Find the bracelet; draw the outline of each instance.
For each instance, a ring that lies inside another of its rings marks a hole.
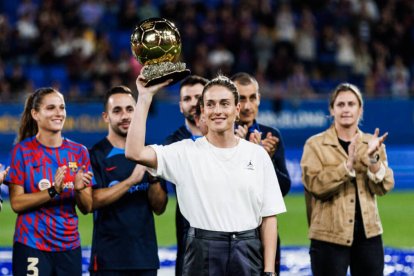
[[[373,156],[369,156],[369,160],[371,165],[377,164],[379,161],[380,157],[378,153],[374,154]]]
[[[54,186],[51,187],[47,189],[47,190],[50,197],[50,198],[54,198],[59,195],[59,194],[55,188]]]
[[[263,271],[262,276],[276,276],[278,275],[274,272],[264,272]]]

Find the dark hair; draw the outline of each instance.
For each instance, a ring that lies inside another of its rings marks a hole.
[[[235,99],[236,106],[239,102],[239,94],[236,85],[227,77],[223,75],[218,75],[218,76],[207,83],[204,87],[201,97],[201,105],[204,106],[204,96],[207,90],[214,86],[221,86],[227,88],[233,95]]]
[[[200,84],[204,86],[208,83],[209,80],[200,76],[196,75],[191,75],[186,78],[180,83],[180,92],[182,88],[182,87],[187,86],[192,86],[198,84]]]
[[[241,72],[234,74],[231,78],[230,77],[231,81],[240,83],[242,85],[256,84],[258,88],[258,83],[256,79],[251,75],[245,72]]]
[[[25,103],[24,110],[21,116],[18,133],[17,143],[22,141],[27,138],[36,135],[38,131],[38,127],[37,122],[33,118],[31,114],[32,109],[39,111],[40,104],[41,104],[44,97],[49,94],[54,93],[60,93],[60,92],[50,87],[43,87],[38,89],[27,97]]]
[[[135,101],[136,101],[135,95],[134,94],[128,87],[122,85],[118,86],[115,86],[111,88],[107,91],[106,92],[104,96],[104,101],[103,103],[105,112],[107,109],[107,105],[110,97],[115,94],[127,94],[132,96]]]

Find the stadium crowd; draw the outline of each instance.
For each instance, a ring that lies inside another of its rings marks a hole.
[[[164,17],[173,21],[181,32],[182,42],[182,58],[192,73],[209,78],[215,76],[219,70],[226,76],[241,71],[253,74],[261,84],[263,98],[292,100],[323,97],[339,83],[345,80],[360,86],[366,98],[376,97],[406,99],[414,96],[414,58],[412,50],[414,43],[414,3],[409,0],[321,0],[314,1],[286,0],[221,0],[207,1],[185,0],[67,0],[63,1],[43,0],[22,0],[18,1],[2,1],[0,7],[0,102],[22,101],[26,94],[41,86],[53,86],[63,92],[68,100],[86,101],[99,99],[110,86],[129,83],[132,88],[141,66],[132,56],[129,43],[132,30],[141,20],[151,17]]]

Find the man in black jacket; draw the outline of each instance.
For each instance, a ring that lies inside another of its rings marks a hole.
[[[208,80],[199,76],[192,75],[182,81],[180,88],[180,103],[179,101],[180,111],[185,119],[184,125],[180,127],[174,132],[166,138],[165,143],[166,145],[186,139],[191,139],[195,140],[203,135],[201,131],[197,126],[194,117],[196,110],[198,99],[201,95],[204,87]],[[175,272],[177,276],[182,275],[182,269],[184,258],[185,248],[185,244],[188,228],[189,230],[189,223],[182,215],[179,208],[178,202],[177,201],[176,212],[176,227],[177,249],[177,254]],[[173,185],[173,186],[175,190],[175,185]]]
[[[284,196],[289,192],[291,185],[291,181],[286,166],[283,141],[279,130],[257,123],[256,118],[260,101],[259,85],[256,79],[247,73],[241,72],[232,76],[231,79],[236,85],[240,96],[240,119],[236,131],[236,135],[257,144],[261,144],[269,154],[271,158],[279,183],[282,194]],[[279,276],[280,268],[280,239],[278,237],[275,267],[275,271]]]

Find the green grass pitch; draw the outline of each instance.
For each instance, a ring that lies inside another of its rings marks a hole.
[[[414,248],[414,191],[400,192],[394,191],[382,197],[378,197],[378,204],[384,230],[383,239],[385,246],[399,248]],[[282,246],[294,245],[301,246],[308,246],[309,242],[307,235],[307,227],[304,198],[302,194],[291,193],[284,197],[288,212],[278,216],[278,220],[279,230],[282,242]],[[175,245],[175,205],[176,201],[175,197],[170,197],[168,204],[167,209],[163,215],[155,217],[158,242],[160,246],[168,246]],[[16,216],[11,209],[8,201],[3,202],[3,209],[0,215],[0,247],[11,247],[13,236]],[[82,246],[91,246],[92,224],[92,215],[83,215],[78,212],[80,218],[79,225],[79,229],[81,234]]]

